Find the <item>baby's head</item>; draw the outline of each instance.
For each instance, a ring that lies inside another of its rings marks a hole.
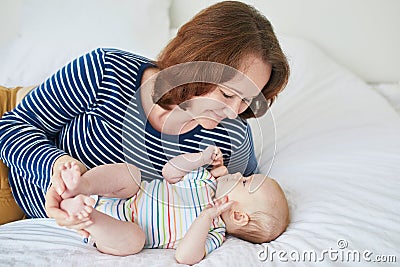
[[[232,235],[245,240],[255,243],[262,243],[271,241],[278,237],[286,228],[289,222],[289,214],[287,200],[279,184],[274,180],[262,174],[256,174],[248,177],[244,177],[239,173],[231,174],[218,178],[218,184],[216,193],[216,197],[220,198],[227,195],[229,200],[233,200],[234,203],[229,210],[222,212],[221,217],[225,223],[227,232]]]

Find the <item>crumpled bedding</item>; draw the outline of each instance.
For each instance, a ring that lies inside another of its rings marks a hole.
[[[267,173],[281,184],[288,198],[291,216],[291,221],[286,232],[274,241],[267,244],[256,245],[231,237],[218,249],[195,266],[307,266],[317,263],[327,266],[345,265],[350,266],[383,266],[400,261],[400,197],[400,117],[388,103],[368,85],[349,71],[332,60],[312,44],[300,39],[281,37],[282,45],[290,61],[292,73],[288,86],[281,94],[269,113],[260,119],[251,121],[257,156],[259,160],[260,172]],[[176,266],[172,250],[147,249],[136,255],[121,257],[105,255],[82,242],[82,238],[73,231],[57,226],[52,219],[35,219],[19,221],[0,226],[0,266],[123,266],[127,265],[144,266]]]

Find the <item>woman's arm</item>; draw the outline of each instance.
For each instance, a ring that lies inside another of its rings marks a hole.
[[[66,153],[56,147],[57,135],[65,125],[89,109],[95,101],[97,89],[101,78],[99,74],[103,64],[102,51],[98,49],[75,60],[68,64],[25,97],[15,109],[4,115],[0,121],[0,144],[1,150],[0,157],[6,164],[32,183],[43,189],[47,189],[50,184],[50,179],[55,161]]]
[[[58,187],[57,191],[63,191],[63,184],[57,180],[57,164],[63,160],[63,156],[67,157],[66,153],[56,146],[59,132],[71,121],[92,107],[96,100],[96,95],[102,76],[104,50],[98,49],[75,60],[68,64],[25,97],[15,109],[5,114],[0,121],[0,158],[9,166],[13,173],[46,192],[52,182]],[[79,161],[70,157],[68,160]],[[83,167],[83,173],[86,168],[80,163]]]

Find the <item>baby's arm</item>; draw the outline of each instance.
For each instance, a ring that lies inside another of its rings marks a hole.
[[[206,241],[210,228],[213,219],[219,216],[224,211],[229,209],[233,203],[233,201],[228,201],[226,197],[218,200],[214,202],[214,206],[210,206],[206,209],[203,210],[190,227],[188,231],[177,247],[175,254],[175,258],[178,263],[187,264],[191,265],[197,263],[201,261],[205,255],[205,249]]]
[[[162,172],[163,176],[169,183],[173,184],[180,181],[184,175],[197,168],[204,165],[209,164],[215,165],[219,164],[223,165],[223,159],[222,154],[219,148],[215,146],[208,146],[203,152],[193,153],[188,153],[176,156],[167,162],[164,166]]]

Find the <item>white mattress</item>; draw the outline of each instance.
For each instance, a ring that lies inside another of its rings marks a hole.
[[[287,194],[290,206],[291,222],[286,232],[276,240],[264,245],[256,245],[231,237],[218,249],[205,258],[198,266],[309,266],[312,261],[320,262],[325,266],[347,265],[378,266],[375,260],[400,261],[400,176],[400,118],[386,100],[360,79],[334,62],[317,48],[308,42],[294,38],[282,37],[282,44],[290,60],[292,71],[290,82],[273,106],[272,112],[261,119],[252,123],[257,154],[260,159],[260,171],[278,180]],[[59,227],[50,218],[20,221],[0,226],[0,265],[35,266],[123,266],[127,265],[144,266],[175,266],[172,250],[147,249],[137,255],[118,257],[102,254],[95,249],[82,243],[81,237],[69,230]],[[306,259],[296,258],[306,253]]]

